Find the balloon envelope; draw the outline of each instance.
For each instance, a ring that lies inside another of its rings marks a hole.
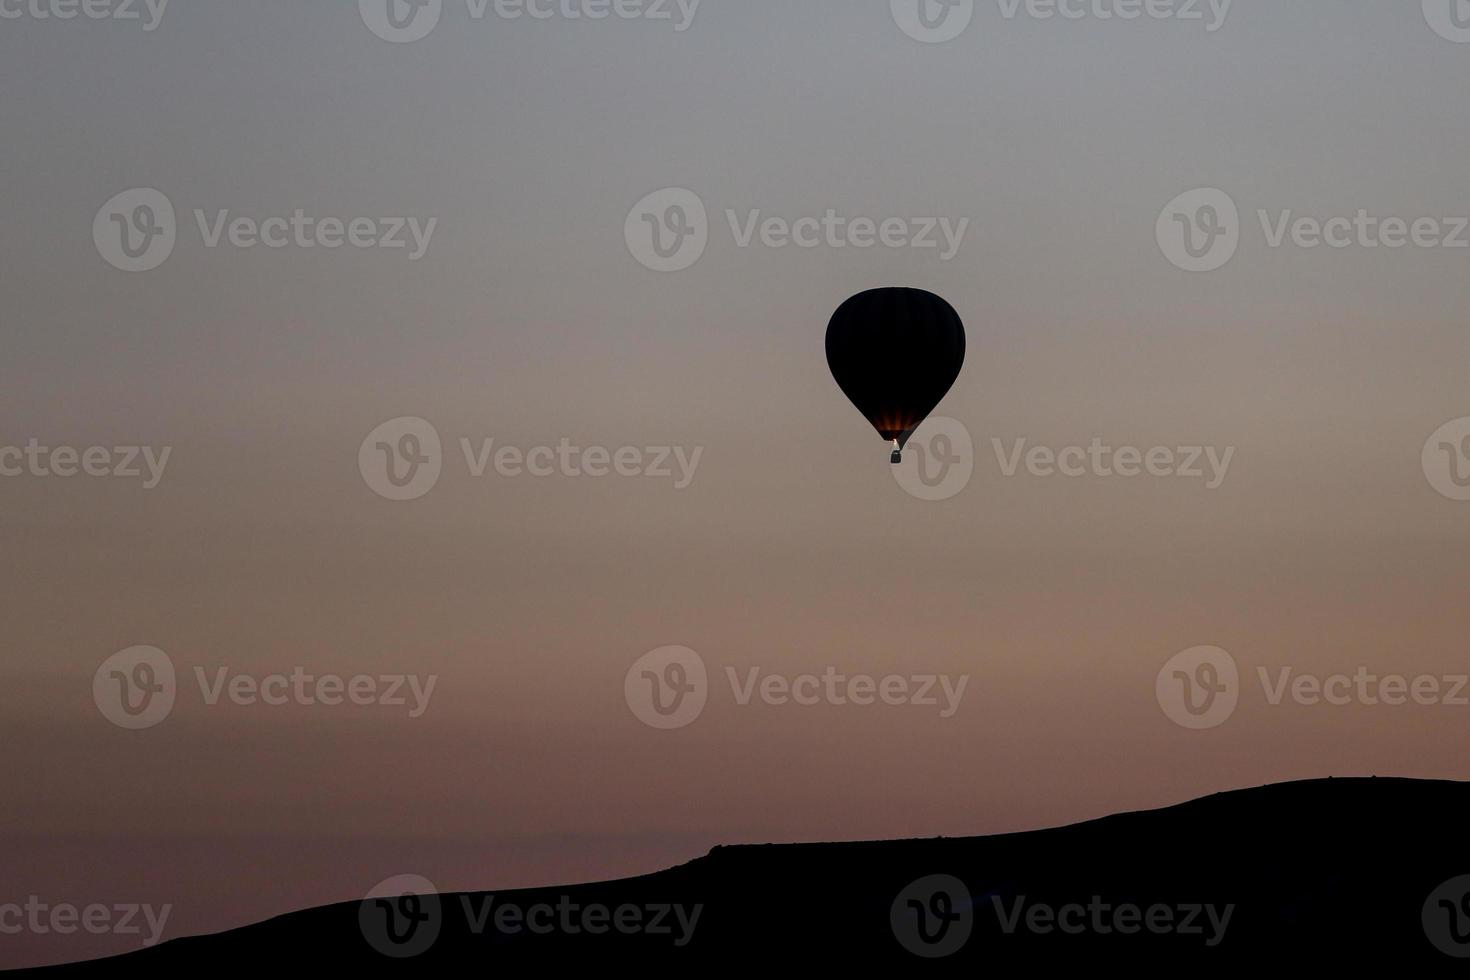
[[[861,293],[844,302],[834,315],[826,333],[827,359],[836,383],[885,440],[895,441],[900,448],[949,391],[963,367],[967,340],[959,315],[947,301],[927,291],[909,288],[880,288]]]

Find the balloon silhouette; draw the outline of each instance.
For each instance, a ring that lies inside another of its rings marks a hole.
[[[959,315],[946,300],[923,290],[908,288],[880,288],[861,293],[844,302],[833,316],[825,336],[828,364],[839,387],[886,441],[893,444],[892,463],[900,463],[902,450],[913,432],[935,408],[957,380],[965,358],[966,336]]]

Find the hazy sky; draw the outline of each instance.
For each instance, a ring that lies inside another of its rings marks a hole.
[[[1042,18],[978,0],[968,30],[944,44],[912,40],[884,0],[708,0],[671,19],[508,19],[448,0],[432,33],[406,44],[375,37],[355,3],[174,2],[158,22],[37,18],[29,0],[0,0],[1,106],[0,447],[169,447],[161,478],[0,476],[0,542],[7,564],[0,706],[0,901],[172,903],[169,936],[228,927],[311,904],[356,899],[388,875],[420,873],[445,890],[545,884],[653,870],[726,842],[978,834],[1040,827],[1281,779],[1370,773],[1462,779],[1467,705],[1271,704],[1256,673],[1452,675],[1465,672],[1470,505],[1436,492],[1420,458],[1431,432],[1470,413],[1470,247],[1273,245],[1260,218],[1436,218],[1448,239],[1468,214],[1470,46],[1439,36],[1414,2],[1235,0],[1225,20],[1097,18]],[[827,317],[852,292],[895,283],[941,292],[966,319],[970,360],[941,410],[973,437],[974,478],[950,500],[916,500],[891,477],[884,445],[836,390],[822,352]],[[725,668],[791,677],[838,673],[969,678],[955,714],[920,705],[738,704]],[[437,677],[428,706],[207,703],[194,671],[261,678],[299,668],[312,674]],[[459,440],[513,447],[676,447],[699,460],[683,490],[675,477],[472,475]],[[1085,446],[1233,448],[1225,479],[1007,474],[995,448]],[[956,255],[929,248],[740,245],[749,217],[824,218],[968,221]],[[208,245],[219,220],[289,218],[435,221],[426,249],[286,247]],[[667,732],[643,724],[624,697],[625,674],[646,652],[675,643],[696,650],[709,669],[708,705],[692,725]],[[1223,647],[1240,666],[1239,706],[1224,724],[1196,732],[1171,722],[1154,688],[1166,660],[1201,644]],[[377,425],[403,416],[427,419],[442,439],[440,480],[418,500],[385,500],[359,471],[359,447]],[[178,673],[169,717],[136,732],[109,723],[92,696],[99,665],[135,644],[164,650]],[[1182,272],[1155,235],[1165,205],[1195,188],[1220,188],[1238,209],[1238,251],[1222,269]],[[707,248],[690,269],[652,272],[624,237],[634,204],[663,188],[687,188],[706,209]],[[114,269],[93,238],[113,196],[156,188],[175,209],[173,252],[151,272]],[[128,948],[137,938],[0,935],[0,967]]]

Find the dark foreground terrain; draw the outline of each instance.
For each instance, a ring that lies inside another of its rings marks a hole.
[[[116,959],[35,972],[48,976],[132,968],[146,975],[208,975],[225,971],[328,970],[342,976],[400,971],[486,971],[564,966],[670,969],[728,966],[780,971],[855,966],[979,973],[997,966],[1177,966],[1205,970],[1248,967],[1321,971],[1325,967],[1392,968],[1406,976],[1470,973],[1470,926],[1469,784],[1388,779],[1306,781],[1229,793],[1162,810],[1119,815],[1071,827],[992,837],[839,844],[722,847],[686,865],[627,881],[508,892],[419,896],[395,895],[305,911],[215,936],[183,939]]]

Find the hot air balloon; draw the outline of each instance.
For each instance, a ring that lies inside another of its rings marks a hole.
[[[912,288],[880,288],[861,293],[844,302],[833,316],[825,336],[828,364],[839,387],[885,440],[892,442],[892,464],[902,461],[902,451],[912,433],[937,406],[958,378],[966,352],[966,335],[959,315],[945,299],[926,291]]]

